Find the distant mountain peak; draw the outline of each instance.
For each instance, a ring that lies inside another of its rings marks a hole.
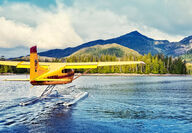
[[[142,34],[135,30],[136,31],[133,31],[127,34],[138,35],[142,35]]]
[[[140,33],[140,32],[136,30],[118,37],[113,38],[104,40],[101,39],[88,42],[85,43],[75,47],[69,47],[64,49],[48,50],[50,51],[40,52],[39,55],[42,56],[55,57],[59,58],[69,56],[74,53],[84,48],[91,47],[96,45],[100,45],[113,44],[113,43],[118,44],[125,47],[132,49],[140,53],[141,54],[147,54],[150,52],[152,55],[160,53],[164,53],[166,55],[176,56],[184,54],[189,48],[188,44],[191,44],[192,42],[192,36],[189,36],[185,38],[179,42],[170,42],[167,40],[156,40],[148,37]],[[186,44],[186,46],[183,46],[183,44]]]
[[[124,35],[123,35],[117,38],[126,38],[124,39],[128,38],[128,39],[132,38],[136,39],[140,38],[141,39],[145,39],[150,41],[154,41],[154,39],[148,37],[135,30],[136,31],[133,31]]]
[[[192,35],[187,37],[186,37],[179,42],[183,44],[188,44],[192,43]]]
[[[132,32],[125,34],[119,37],[124,37],[137,36],[145,36],[143,35],[137,31],[132,31]]]

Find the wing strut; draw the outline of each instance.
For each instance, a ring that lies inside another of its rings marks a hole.
[[[39,98],[40,98],[40,99],[49,95],[49,93],[50,95],[52,91],[55,86],[56,85],[51,85],[47,86],[47,87],[43,92]]]
[[[87,70],[83,73],[74,78],[73,80],[75,80],[81,76],[86,74],[88,72],[94,68],[91,68]]]

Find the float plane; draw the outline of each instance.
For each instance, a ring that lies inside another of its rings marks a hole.
[[[62,63],[58,62],[39,62],[38,58],[37,49],[37,48],[38,47],[34,46],[30,48],[30,62],[18,61],[0,61],[0,65],[16,66],[16,68],[26,68],[30,69],[30,79],[8,79],[5,81],[30,81],[30,83],[34,86],[43,85],[47,85],[47,87],[42,93],[38,99],[40,99],[49,95],[52,91],[55,86],[55,85],[62,84],[66,84],[70,83],[81,76],[85,74],[92,69],[94,69],[98,67],[109,66],[125,65],[138,64],[146,64],[142,61],[124,61],[104,62],[78,62],[70,63],[66,62]],[[87,69],[84,73],[80,75],[75,77],[74,74],[74,69]],[[35,100],[31,100],[33,101],[23,102],[19,104],[21,105],[26,105]],[[83,94],[81,97],[86,94]]]

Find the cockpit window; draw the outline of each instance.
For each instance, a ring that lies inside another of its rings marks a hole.
[[[64,69],[63,68],[62,73],[68,73],[72,71],[71,69]]]

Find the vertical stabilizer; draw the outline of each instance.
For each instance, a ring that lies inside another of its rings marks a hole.
[[[38,57],[37,52],[37,48],[38,47],[34,46],[30,48],[30,81],[36,80],[34,79],[38,77],[41,75],[47,71],[47,70],[43,68],[40,66],[39,65]]]

